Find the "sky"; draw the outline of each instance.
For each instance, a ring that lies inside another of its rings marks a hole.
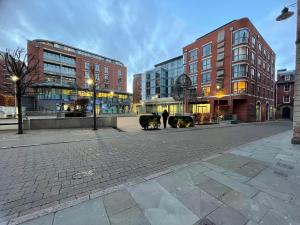
[[[182,54],[182,48],[201,36],[232,20],[244,17],[248,17],[264,38],[275,52],[277,57],[276,62],[276,69],[294,69],[295,63],[296,17],[295,15],[287,20],[278,22],[275,19],[284,7],[293,3],[297,0],[212,0],[208,1],[202,0],[0,0],[0,51],[21,47],[26,48],[27,40],[40,39],[47,39],[63,43],[111,58],[117,59],[125,64],[127,68],[127,91],[132,93],[132,75],[150,69],[157,63]],[[289,10],[296,11],[294,6]]]

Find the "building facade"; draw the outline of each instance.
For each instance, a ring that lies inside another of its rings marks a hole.
[[[133,103],[135,104],[139,104],[142,98],[141,95],[142,88],[141,90],[141,84],[142,74],[138,73],[140,74],[134,74],[133,77]]]
[[[4,58],[3,58],[5,53],[4,52],[0,52],[0,106],[15,106],[15,96],[14,94],[15,84],[12,80],[10,75],[7,70],[5,65]]]
[[[176,79],[183,73],[183,59],[182,55],[181,55],[162,62],[155,65],[153,69],[149,70],[142,74],[142,99],[144,106],[144,112],[148,113],[155,112],[162,113],[165,109],[172,114],[180,113],[182,108],[180,106],[180,102],[175,101],[172,97],[174,93],[175,83]]]
[[[192,84],[196,89],[197,97],[190,102],[189,111],[193,113],[203,113],[208,114],[211,118],[216,116],[233,117],[241,121],[249,122],[254,121],[262,121],[272,119],[274,114],[274,98],[275,54],[248,18],[241,19],[232,21],[197,39],[197,40],[183,48],[183,61],[185,73],[190,77]]]
[[[91,85],[88,84],[88,80],[92,79],[95,75],[97,95],[96,105],[97,112],[102,113],[120,113],[130,111],[130,100],[131,96],[127,93],[127,70],[125,66],[122,62],[57,42],[46,40],[34,40],[27,43],[28,55],[34,55],[39,61],[39,65],[37,75],[31,75],[37,77],[38,82],[34,85],[34,94],[36,98],[35,110],[50,111],[65,110],[72,107],[78,98],[91,98]]]
[[[278,70],[277,72],[276,93],[276,117],[279,118],[284,119],[288,119],[292,120],[293,116],[294,96],[294,90],[295,74],[295,70],[288,70],[284,69],[282,70]]]

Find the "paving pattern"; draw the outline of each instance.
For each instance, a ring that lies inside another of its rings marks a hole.
[[[273,122],[257,124],[243,124],[227,127],[212,127],[205,129],[200,128],[186,129],[171,129],[155,131],[123,132],[109,129],[96,131],[84,130],[32,131],[23,136],[17,136],[12,133],[0,133],[0,222],[32,213],[36,211],[77,199],[130,180],[139,177],[158,172],[179,164],[195,161],[257,139],[275,134],[290,129],[292,124],[284,122]],[[136,189],[137,190],[127,190],[134,199],[134,206],[122,212],[137,217],[141,224],[159,224],[154,218],[158,212],[151,210],[151,206],[144,205],[139,193],[144,191]],[[209,167],[215,165],[214,161],[204,168],[210,168],[204,176],[214,180],[224,179],[223,185],[238,191],[248,198],[252,198],[256,193],[256,189],[226,180],[229,175],[217,173]],[[257,167],[257,159],[247,162],[248,167],[241,169],[237,167],[228,169],[234,174],[238,174],[237,179],[243,180],[248,176],[255,176],[260,171],[252,171],[253,168],[264,169],[264,165]],[[187,214],[191,223],[201,216],[194,212],[192,217],[189,211],[183,210],[184,205],[176,198],[170,200]],[[170,192],[158,182],[157,187],[157,196],[166,196],[166,206],[161,205],[168,208]],[[113,208],[113,212],[108,212],[111,224],[120,224],[119,211]],[[213,185],[213,181],[202,178],[203,182],[198,188],[202,187],[205,192],[205,186]],[[95,205],[100,211],[107,204],[105,198],[103,205],[95,200]],[[287,160],[288,155],[274,154],[277,159]],[[54,224],[62,224],[57,213],[54,219]],[[215,192],[223,196],[222,187],[217,186]],[[258,178],[253,185],[259,186],[262,178]],[[209,196],[202,195],[200,191],[200,198],[209,198]],[[42,219],[51,221],[51,215]],[[178,221],[176,215],[169,220]],[[214,202],[211,207],[217,206],[220,202]],[[233,160],[226,159],[229,164]],[[223,211],[228,213],[226,206]],[[262,150],[261,157],[265,157]],[[77,210],[73,206],[70,210]],[[100,221],[106,221],[103,217]],[[154,206],[158,202],[153,202]],[[140,206],[136,206],[138,202]]]

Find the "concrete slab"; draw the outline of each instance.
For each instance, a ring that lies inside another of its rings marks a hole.
[[[209,214],[222,205],[223,203],[218,200],[210,195],[203,191],[198,188],[197,188],[192,191],[188,193],[181,195],[173,195],[178,199],[190,210],[201,219],[202,219]]]
[[[232,190],[232,189],[227,186],[220,183],[213,179],[210,179],[198,185],[198,187],[211,195],[218,199],[221,199],[224,195]]]
[[[107,195],[103,196],[103,202],[107,212],[108,216],[113,216],[111,215],[117,214],[136,205],[136,203],[133,199],[130,194],[127,190],[120,190]]]
[[[227,176],[217,173],[213,171],[208,172],[204,173],[207,176],[215,180],[216,180],[224,185],[225,185],[239,192],[240,192],[246,196],[251,198],[253,196],[257,193],[257,190],[254,188],[248,185],[238,182],[233,179],[232,179]]]
[[[160,185],[154,181],[149,181],[151,182],[146,182],[133,187],[129,187],[128,190],[131,194],[136,202],[140,205],[143,210],[146,217],[152,225],[166,225],[164,224],[181,225],[183,224],[188,225],[193,225],[200,219],[188,209],[178,200],[168,192]]]
[[[287,216],[282,215],[282,214],[277,211],[273,210],[270,210],[262,220],[259,224],[262,225],[281,225],[285,224],[292,225],[298,225],[299,223],[291,218]]]
[[[23,225],[52,225],[54,216],[54,213],[50,213],[52,214],[49,214],[45,216],[43,216],[34,220],[29,221],[22,224]]]
[[[222,199],[223,202],[241,213],[242,214],[247,218],[252,220],[256,222],[260,222],[264,215],[267,213],[268,209],[265,205],[255,201],[252,199],[244,197],[241,193],[235,191],[231,191],[226,194],[225,195]]]
[[[101,198],[97,198],[92,200],[84,202],[80,204],[63,210],[56,213],[54,218],[54,222],[53,225],[105,225],[109,225],[109,221]]]
[[[150,225],[149,221],[147,220],[143,214],[141,209],[136,206],[134,207],[132,207],[121,212],[112,216],[109,216],[110,224],[113,225]]]
[[[299,206],[293,205],[288,202],[283,201],[274,197],[269,195],[269,194],[262,192],[260,192],[252,199],[255,200],[255,201],[265,205],[267,207],[271,209],[273,209],[280,213],[284,217],[291,218],[291,220],[300,221]],[[287,224],[289,223],[285,223],[283,224]]]
[[[247,219],[241,214],[235,210],[225,205],[223,205],[217,209],[206,217],[215,224],[218,225],[241,225],[246,223],[247,221]]]

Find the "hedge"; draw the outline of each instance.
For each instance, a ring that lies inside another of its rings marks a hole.
[[[188,116],[170,116],[168,120],[168,124],[172,127],[174,128],[178,128],[193,127],[194,125],[194,123],[192,117]]]
[[[161,120],[161,116],[152,114],[150,116],[150,114],[148,115],[141,115],[139,118],[139,122],[143,129],[144,128],[145,130],[149,129],[149,127],[153,129],[159,129],[157,128],[161,125],[160,118]]]

